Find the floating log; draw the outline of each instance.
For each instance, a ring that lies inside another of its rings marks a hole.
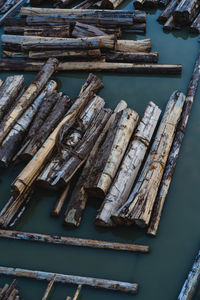
[[[59,244],[69,246],[85,247],[101,249],[107,249],[119,251],[128,251],[140,253],[148,253],[150,248],[146,245],[128,244],[112,242],[83,239],[80,238],[66,237],[49,235],[23,232],[11,230],[1,230],[0,228],[0,238],[4,238],[18,240],[22,240],[52,244]]]
[[[44,87],[48,80],[55,70],[57,66],[58,62],[56,59],[49,59],[43,67],[42,69],[18,101],[17,105],[15,106],[13,110],[10,114],[7,121],[5,123],[0,133],[0,144],[1,144],[3,140],[20,117],[25,111],[32,103],[37,96]]]
[[[18,1],[16,0],[6,0],[4,4],[0,9],[0,14],[2,14],[6,12],[11,8],[13,7],[11,6],[15,6]]]
[[[79,284],[76,291],[74,296],[72,300],[77,300],[79,295],[80,295],[81,289],[82,289],[82,285],[80,284]]]
[[[174,137],[177,124],[180,118],[183,106],[185,100],[185,96],[179,91],[175,91],[170,98],[168,103],[160,125],[157,132],[155,139],[143,168],[137,182],[130,195],[126,203],[121,207],[117,213],[119,220],[125,223],[131,224],[135,223],[141,227],[146,227],[149,223],[153,207],[162,177],[169,153]]]
[[[2,299],[5,300],[7,300],[15,287],[17,282],[16,279],[14,280],[13,281],[10,285],[5,292],[5,293]]]
[[[74,27],[72,31],[72,37],[80,38],[84,37],[88,37],[101,36],[107,35],[106,33],[96,27],[91,25],[85,24],[78,22],[76,22]]]
[[[21,142],[22,142],[25,134],[30,124],[34,117],[37,112],[38,108],[41,104],[45,96],[50,93],[54,90],[56,86],[54,81],[50,81],[45,88],[22,115],[18,120],[17,122],[10,131],[3,141],[0,147],[0,162],[1,166],[8,166],[9,163],[12,159]]]
[[[76,58],[100,58],[101,56],[101,50],[99,49],[93,49],[91,50],[66,50],[68,51],[62,50],[50,50],[37,52],[35,51],[29,51],[28,57],[31,59],[37,59],[54,58],[52,57],[69,59]]]
[[[103,85],[101,80],[94,75],[90,74],[86,82],[83,86],[79,94],[79,96],[66,115],[63,119],[54,130],[45,143],[41,148],[35,155],[33,160],[30,161],[24,169],[19,175],[12,185],[13,191],[15,195],[20,195],[25,191],[27,187],[30,187],[41,171],[44,164],[51,154],[54,148],[56,141],[57,135],[64,124],[68,124],[68,129],[72,126],[76,118],[98,90],[102,88]]]
[[[193,73],[188,87],[186,99],[183,109],[182,113],[181,118],[178,125],[175,136],[169,156],[168,160],[158,194],[155,203],[152,213],[152,215],[148,230],[148,234],[155,236],[157,232],[164,203],[168,192],[177,161],[181,146],[184,136],[186,128],[191,111],[192,106],[199,82],[200,78],[200,56],[199,54],[195,64]]]
[[[5,284],[0,293],[0,299],[2,300],[5,295],[6,292],[9,287],[9,285],[7,284]]]
[[[180,74],[182,71],[182,65],[156,64],[139,64],[129,63],[107,62],[85,62],[79,61],[81,62],[60,62],[56,70],[61,71],[104,71],[125,73],[140,74],[169,74],[167,75],[174,74]],[[40,70],[44,63],[45,62],[35,61],[10,60],[2,59],[0,62],[0,70],[3,71],[36,71]]]
[[[200,251],[199,251],[196,257],[191,271],[190,271],[186,280],[178,297],[178,300],[192,300],[195,293],[197,287],[199,283],[200,277]]]
[[[20,277],[29,278],[40,280],[45,280],[49,281],[52,280],[53,276],[56,275],[55,282],[74,284],[81,284],[85,286],[89,286],[97,288],[105,289],[127,293],[136,293],[138,289],[138,284],[136,283],[130,283],[111,280],[107,280],[88,277],[83,277],[79,276],[69,275],[39,271],[28,270],[24,269],[16,268],[4,267],[0,267],[0,274],[4,275]]]
[[[175,25],[173,16],[171,16],[166,22],[163,26],[163,30],[166,31],[170,31],[180,29],[180,27],[178,27]]]
[[[21,51],[15,52],[17,51],[11,51],[3,50],[2,48],[2,57],[11,58],[28,58],[28,54],[25,53]]]
[[[159,3],[158,1],[159,6],[164,7],[165,7],[169,4],[170,0],[159,0]]]
[[[3,80],[0,79],[0,89],[3,83]]]
[[[44,296],[43,296],[42,300],[46,300],[47,299],[50,292],[55,281],[56,277],[56,276],[55,274],[49,283],[45,292]]]
[[[29,0],[9,0],[9,1],[5,3],[5,6],[1,7],[0,9],[0,13],[6,12],[0,19],[0,26],[10,14],[17,9],[17,7],[21,5],[23,2],[27,2]],[[6,4],[10,2],[11,5],[6,5]]]
[[[180,1],[181,0],[171,0],[167,7],[166,8],[158,18],[157,21],[162,24],[166,23],[168,19],[172,16],[172,14]]]
[[[105,141],[106,135],[108,131],[111,127],[114,121],[117,112],[119,112],[122,110],[127,108],[127,103],[123,100],[118,103],[118,104],[114,111],[114,112],[110,117],[95,144],[90,154],[81,174],[79,178],[75,188],[69,201],[67,209],[65,213],[65,217],[64,222],[67,225],[76,227],[80,226],[81,221],[83,212],[86,206],[88,196],[85,192],[84,186],[91,174],[93,167],[97,160],[98,152],[100,145]]]
[[[115,9],[125,0],[103,0],[102,3],[102,7],[105,8],[111,9]]]
[[[159,4],[159,0],[145,0],[143,6],[143,7],[148,8],[153,8],[158,7]]]
[[[152,43],[151,39],[146,39],[142,40],[136,40],[138,41],[130,40],[117,40],[115,48],[115,51],[126,52],[150,52],[152,47]]]
[[[61,196],[58,200],[52,212],[51,213],[52,216],[57,217],[60,215],[62,207],[63,207],[64,203],[65,202],[69,191],[70,186],[69,182],[66,187],[61,195]]]
[[[117,113],[114,121],[110,129],[104,142],[99,149],[97,159],[93,168],[93,170],[84,186],[87,193],[91,196],[103,199],[105,196],[117,171],[127,147],[132,134],[136,126],[138,119],[138,114],[134,111],[127,108],[121,112]]]
[[[24,84],[24,77],[23,75],[19,75],[17,76],[10,76],[6,78],[0,89],[0,100],[1,98],[0,105],[0,119],[1,121],[3,117],[8,111],[13,102],[16,98],[22,89]]]
[[[178,25],[186,25],[193,21],[194,19],[197,15],[199,11],[200,5],[200,4],[199,0],[181,0],[181,1],[176,8],[173,13],[174,23]]]
[[[119,52],[115,51],[115,52],[106,53],[106,61],[111,62],[123,62],[137,63],[141,62],[146,63],[157,63],[158,61],[158,53],[156,52],[147,53],[139,52]]]
[[[72,7],[74,8],[72,9],[87,9],[94,5],[97,1],[98,0],[87,0],[83,1],[77,5]]]
[[[127,150],[114,181],[113,181],[104,201],[101,206],[96,217],[95,224],[99,226],[114,226],[111,216],[115,214],[118,210],[127,200],[139,171],[150,143],[157,124],[161,113],[161,110],[152,102],[150,102],[147,107],[141,120],[139,124],[135,134]]]
[[[198,14],[198,15],[195,19],[190,27],[190,30],[191,32],[200,33],[200,14]]]

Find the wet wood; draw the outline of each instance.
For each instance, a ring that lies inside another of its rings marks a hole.
[[[116,51],[114,52],[106,53],[106,61],[109,62],[119,62],[138,63],[142,62],[143,63],[157,63],[158,61],[158,53],[156,52],[145,53],[141,52],[122,52]]]
[[[152,47],[152,43],[151,39],[146,39],[142,40],[138,40],[136,41],[130,40],[117,40],[115,48],[115,51],[126,52],[150,52]]]
[[[94,5],[97,1],[98,0],[86,0],[84,1],[80,1],[82,2],[77,5],[72,7],[74,8],[72,9],[87,9]]]
[[[138,114],[134,111],[127,108],[121,112],[117,113],[114,121],[110,129],[104,142],[99,149],[97,159],[93,168],[92,175],[91,173],[89,178],[87,182],[84,186],[86,191],[90,196],[94,196],[102,199],[104,198],[116,174],[122,159],[127,147],[132,134],[136,126],[138,119]]]
[[[96,225],[108,227],[109,226],[115,226],[111,218],[118,210],[127,200],[137,176],[150,144],[153,135],[159,119],[161,111],[153,102],[150,102],[146,109],[142,118],[130,143],[129,147],[126,152],[117,174],[98,212],[95,222]]]
[[[191,32],[200,33],[200,14],[198,14],[198,15],[195,19],[190,27],[190,30]]]
[[[52,288],[56,278],[56,276],[55,274],[49,283],[46,290],[44,295],[42,299],[42,300],[46,300],[47,299]]]
[[[114,121],[117,112],[119,112],[122,110],[127,108],[127,104],[125,101],[121,100],[108,120],[105,126],[97,140],[89,156],[81,174],[79,178],[75,188],[69,201],[65,215],[64,223],[69,226],[77,227],[80,226],[80,225],[82,218],[83,213],[85,209],[88,197],[87,193],[85,191],[84,186],[87,181],[90,180],[90,175],[97,160],[99,147],[105,141],[106,135],[108,131],[111,127]]]
[[[51,213],[52,216],[57,217],[60,215],[61,211],[62,208],[65,202],[69,191],[70,186],[69,182],[66,187],[61,195],[61,196],[58,200],[52,212]]]
[[[69,237],[57,236],[49,235],[34,233],[23,232],[11,230],[4,230],[0,229],[0,238],[29,241],[42,243],[53,244],[59,244],[69,246],[85,247],[101,249],[107,249],[119,251],[127,251],[139,253],[149,253],[150,248],[148,248],[150,247],[145,245],[129,244],[112,242],[106,241],[102,241],[86,239],[77,238]]]
[[[56,50],[38,51],[40,52],[33,51],[29,51],[28,57],[31,59],[36,59],[40,60],[48,58],[55,58],[53,57],[59,58],[72,59],[91,58],[100,58],[101,56],[101,50],[99,49],[94,49],[90,50]]]
[[[82,286],[83,285],[79,284],[76,291],[74,296],[72,300],[77,300],[80,294],[82,287]]]
[[[168,160],[158,194],[155,203],[152,213],[151,219],[147,233],[154,236],[157,234],[159,224],[162,211],[165,201],[171,182],[172,178],[175,168],[183,140],[186,128],[189,118],[191,111],[192,106],[196,93],[200,78],[200,56],[198,55],[194,68],[192,76],[188,87],[186,99],[181,116],[181,118],[177,128],[175,136],[169,156]]]
[[[177,7],[176,8],[173,13],[174,23],[178,25],[182,25],[184,26],[192,22],[197,15],[199,11],[200,6],[200,2],[197,0],[181,0]]]
[[[3,140],[17,121],[26,110],[32,103],[37,96],[44,87],[51,76],[55,70],[57,66],[58,62],[56,59],[49,59],[46,63],[42,68],[41,70],[34,80],[27,89],[18,101],[17,105],[15,106],[13,110],[10,114],[7,121],[5,123],[0,133],[0,145],[3,141]]]
[[[200,251],[199,251],[196,257],[191,271],[190,271],[186,280],[178,297],[178,300],[190,300],[194,299],[195,292],[199,283],[200,277]]]
[[[107,33],[106,33],[94,26],[78,22],[76,22],[74,27],[72,31],[72,37],[80,38],[84,37],[88,37],[101,36],[107,35]]]
[[[143,6],[143,7],[148,8],[153,8],[158,7],[159,4],[159,0],[145,0]]]
[[[74,284],[81,284],[85,286],[88,286],[98,288],[105,289],[127,293],[136,293],[138,289],[138,284],[136,283],[130,283],[110,280],[100,279],[88,277],[84,277],[72,275],[67,275],[63,274],[46,272],[40,271],[36,271],[24,269],[16,268],[4,267],[0,267],[0,274],[10,276],[29,278],[31,278],[39,280],[45,280],[49,281],[52,280],[53,276],[56,275],[55,282]]]
[[[185,96],[179,91],[175,91],[170,98],[168,103],[160,125],[157,132],[155,139],[143,168],[137,182],[132,191],[126,203],[121,207],[117,213],[121,221],[128,224],[132,224],[134,223],[141,227],[146,227],[149,223],[153,207],[162,177],[169,153],[170,149],[172,145],[175,134],[176,127],[180,118],[183,106],[185,100]]]
[[[102,3],[102,7],[108,9],[115,9],[125,0],[103,0]]]
[[[181,28],[179,27],[174,23],[174,19],[172,15],[166,22],[163,26],[163,30],[165,31],[169,31],[178,30]]]
[[[13,192],[15,196],[23,193],[26,189],[32,185],[34,181],[42,170],[42,168],[54,149],[56,142],[57,135],[64,124],[68,124],[68,129],[73,125],[74,121],[77,117],[82,111],[87,104],[93,97],[96,92],[101,89],[103,85],[100,79],[98,79],[94,74],[90,74],[86,82],[81,89],[79,96],[66,115],[63,119],[54,130],[45,143],[42,148],[38,151],[34,157],[34,159],[30,161],[24,169],[19,175],[12,185]]]
[[[162,24],[166,23],[168,19],[172,16],[172,14],[180,1],[181,0],[171,0],[164,11],[162,13],[158,18],[157,21]]]
[[[158,1],[159,6],[164,7],[165,7],[169,4],[170,0],[159,0],[159,3]]]

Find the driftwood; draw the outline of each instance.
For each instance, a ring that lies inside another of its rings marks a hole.
[[[197,15],[199,11],[200,5],[199,0],[181,0],[181,1],[176,8],[173,13],[174,23],[178,25],[186,25],[194,20],[194,19]]]
[[[151,39],[146,39],[142,40],[138,40],[136,41],[130,40],[117,40],[115,48],[115,51],[126,52],[150,52],[152,47],[152,43]]]
[[[79,276],[69,275],[39,271],[28,270],[24,269],[16,268],[4,267],[0,267],[0,274],[3,275],[13,276],[18,277],[31,278],[39,280],[44,280],[51,281],[54,276],[55,275],[56,275],[55,282],[74,284],[81,284],[85,286],[88,286],[98,288],[105,289],[127,293],[136,293],[138,289],[138,284],[136,283],[130,283],[117,281],[100,279],[88,277],[83,277]]]
[[[168,19],[172,16],[172,14],[180,1],[181,0],[171,0],[169,4],[168,4],[166,8],[158,18],[157,21],[162,24],[166,23]]]
[[[180,121],[178,125],[174,140],[172,146],[169,156],[168,160],[158,194],[155,203],[152,213],[152,215],[148,230],[148,234],[155,236],[157,232],[164,203],[168,192],[177,161],[181,146],[184,136],[186,128],[191,111],[192,106],[199,82],[200,78],[200,55],[198,57],[195,64],[194,69],[188,88],[187,92],[186,99]]]
[[[198,14],[198,15],[195,19],[190,27],[190,30],[191,32],[200,33],[200,14]]]
[[[123,62],[137,63],[141,62],[146,63],[157,63],[158,61],[158,53],[156,52],[147,53],[139,52],[119,52],[115,51],[115,52],[106,53],[106,61],[111,62]]]
[[[79,178],[75,188],[69,201],[67,209],[65,213],[65,216],[64,223],[70,226],[72,226],[76,227],[80,226],[81,221],[83,212],[86,206],[87,201],[88,197],[87,193],[85,192],[84,185],[90,177],[91,172],[93,167],[97,160],[99,147],[105,141],[106,135],[108,131],[111,127],[114,121],[117,112],[127,108],[127,106],[126,102],[122,100],[118,104],[114,112],[110,117],[95,144],[90,154],[81,174]]]
[[[91,174],[84,186],[87,193],[90,195],[103,199],[105,196],[117,171],[127,147],[132,134],[136,126],[138,119],[138,114],[134,111],[127,108],[121,112],[117,113],[114,121],[110,129],[104,142],[99,149],[97,158]]]
[[[195,293],[197,287],[199,283],[200,277],[200,251],[199,251],[196,257],[191,271],[190,271],[186,280],[178,297],[178,300],[192,300]]]
[[[58,58],[62,58],[71,60],[71,59],[92,58],[100,58],[101,56],[101,50],[99,49],[93,49],[91,50],[50,50],[37,52],[35,51],[29,51],[28,57],[31,59],[41,59],[39,60],[52,57],[51,58],[55,57]]]
[[[105,32],[94,26],[82,23],[76,22],[72,31],[72,37],[80,38],[84,37],[88,37],[101,36],[108,35]]]
[[[43,296],[42,300],[46,300],[47,299],[50,292],[55,281],[56,277],[56,276],[55,274],[49,283],[45,292],[44,296]]]
[[[126,203],[121,207],[117,213],[118,217],[117,219],[118,223],[122,222],[130,224],[136,223],[139,227],[146,227],[149,223],[153,207],[164,170],[169,153],[173,140],[178,121],[181,115],[182,110],[185,99],[185,97],[180,91],[175,91],[170,98],[160,125],[157,132],[155,139],[137,182],[132,191]]]
[[[135,134],[127,150],[119,169],[117,174],[98,212],[96,219],[95,224],[101,226],[114,226],[113,222],[110,217],[115,214],[120,207],[126,202],[131,191],[133,185],[143,161],[160,116],[161,111],[154,103],[150,102],[146,109],[142,118],[139,124]]]
[[[81,289],[82,289],[82,285],[79,284],[76,291],[74,296],[72,300],[77,300],[79,295],[80,295]]]

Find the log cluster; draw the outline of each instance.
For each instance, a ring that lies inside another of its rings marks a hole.
[[[16,279],[14,280],[13,280],[11,284],[6,284],[1,288],[0,289],[0,299],[3,300],[18,300],[22,299],[20,298],[18,289],[16,287],[17,283]]]

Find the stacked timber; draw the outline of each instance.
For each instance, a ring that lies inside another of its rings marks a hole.
[[[18,289],[16,287],[17,281],[15,280],[17,279],[13,280],[11,284],[5,284],[2,288],[1,290],[0,288],[0,299],[4,300],[8,299],[9,300],[18,300],[22,299],[20,298]]]

